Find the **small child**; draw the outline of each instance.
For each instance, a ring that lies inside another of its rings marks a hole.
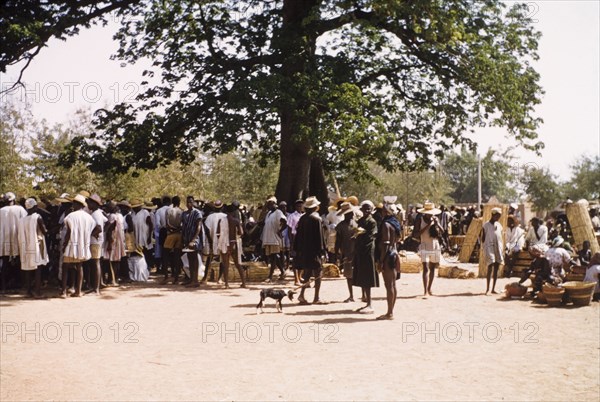
[[[589,240],[585,240],[582,245],[583,248],[578,253],[580,265],[583,267],[585,267],[589,266],[592,255],[592,252],[590,248],[590,242]]]

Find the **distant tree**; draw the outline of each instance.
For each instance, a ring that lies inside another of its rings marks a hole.
[[[426,200],[430,200],[438,204],[449,204],[453,201],[449,194],[452,189],[446,176],[438,172],[431,171],[413,172],[387,172],[381,167],[375,165],[370,167],[371,171],[376,178],[376,180],[350,176],[339,179],[339,187],[343,196],[357,195],[360,200],[367,199],[371,200],[375,203],[382,202],[384,196],[398,196],[397,203],[402,203],[405,208],[410,204],[422,203]]]
[[[91,119],[89,111],[79,110],[68,125],[57,124],[50,127],[45,120],[35,122],[30,128],[31,132],[30,142],[31,146],[31,156],[27,159],[28,171],[36,183],[36,192],[40,195],[47,197],[55,197],[64,192],[73,194],[83,189],[93,192],[98,191],[97,177],[82,161],[76,161],[67,167],[59,163],[60,156],[73,138],[88,135],[91,128]]]
[[[491,196],[495,196],[502,202],[511,202],[515,200],[518,194],[514,184],[516,179],[512,162],[514,159],[509,150],[497,152],[490,148],[482,158],[482,202],[487,202]],[[448,178],[452,190],[449,195],[458,203],[476,203],[478,196],[478,159],[476,153],[463,148],[460,153],[449,153],[440,164],[440,172]]]
[[[0,101],[0,193],[13,192],[19,196],[25,196],[31,192],[31,181],[27,176],[26,162],[24,156],[27,152],[28,137],[27,128],[31,123],[32,117],[29,110],[18,107],[15,103],[8,99]]]
[[[583,155],[571,165],[571,179],[565,183],[565,194],[575,201],[579,199],[596,200],[600,199],[600,155],[591,156]]]
[[[550,211],[558,205],[563,198],[562,185],[558,180],[557,176],[553,174],[546,168],[539,168],[531,167],[526,169],[522,177],[523,182],[528,199],[533,205],[535,211]]]

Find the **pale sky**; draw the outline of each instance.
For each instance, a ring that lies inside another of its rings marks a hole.
[[[539,47],[540,61],[534,65],[541,76],[541,84],[545,91],[543,101],[537,110],[544,123],[538,131],[540,140],[546,144],[541,158],[520,148],[514,152],[519,158],[518,166],[532,165],[547,167],[564,180],[569,178],[569,167],[579,155],[600,155],[600,2],[596,0],[560,1],[529,1],[531,13],[543,35]],[[33,61],[23,77],[28,90],[16,93],[17,99],[26,99],[31,103],[34,116],[39,119],[44,118],[51,123],[68,122],[78,108],[89,107],[92,111],[121,101],[131,101],[139,91],[138,83],[142,80],[143,65],[121,67],[120,62],[108,59],[118,46],[111,38],[118,25],[115,21],[107,27],[94,27],[64,41],[52,40]],[[503,129],[478,129],[474,138],[483,153],[490,147],[508,147],[517,143],[505,137]],[[0,76],[0,86],[4,88],[14,82],[19,72],[15,67]]]

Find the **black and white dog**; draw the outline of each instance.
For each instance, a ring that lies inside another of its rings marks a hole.
[[[291,302],[293,299],[294,295],[296,292],[292,290],[287,291],[280,289],[269,288],[267,289],[262,289],[260,292],[260,300],[257,306],[257,314],[259,313],[258,310],[259,308],[261,313],[263,310],[263,303],[266,298],[271,298],[276,300],[275,306],[276,306],[278,312],[282,312],[282,299],[287,296]]]

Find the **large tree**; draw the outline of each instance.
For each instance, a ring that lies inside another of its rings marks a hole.
[[[91,138],[74,142],[71,151],[88,162],[95,170],[141,168],[155,168],[172,160],[191,161],[200,149],[217,153],[258,146],[264,159],[280,158],[277,197],[291,201],[303,195],[317,194],[323,201],[326,197],[325,174],[338,171],[367,176],[369,161],[390,169],[424,169],[456,144],[475,145],[462,135],[472,127],[486,125],[503,126],[526,147],[539,150],[535,131],[541,121],[532,114],[542,93],[532,61],[536,60],[539,33],[534,30],[525,4],[514,3],[509,9],[500,0],[322,0],[116,1],[46,2],[6,2],[0,23],[0,39],[8,45],[0,57],[0,70],[20,59],[30,60],[50,37],[72,35],[109,11],[117,10],[122,26],[116,37],[121,46],[115,57],[133,63],[143,58],[153,59],[153,68],[144,72],[149,79],[137,105],[123,104],[98,112],[98,133]]]

